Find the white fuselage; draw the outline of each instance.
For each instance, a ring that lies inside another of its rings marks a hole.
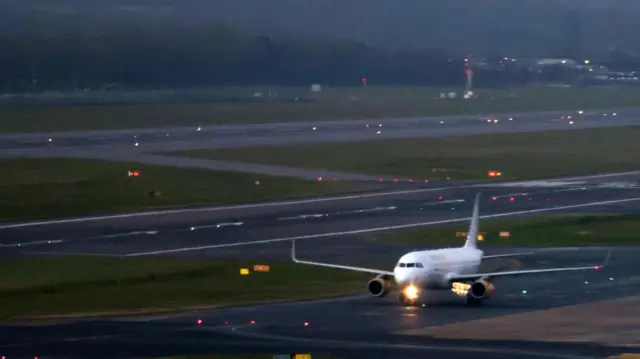
[[[394,279],[398,285],[403,286],[410,284],[428,289],[451,289],[451,284],[449,280],[450,276],[458,274],[469,274],[476,273],[481,263],[483,252],[477,248],[471,247],[463,247],[459,248],[452,248],[411,252],[404,255],[400,258],[394,269]]]

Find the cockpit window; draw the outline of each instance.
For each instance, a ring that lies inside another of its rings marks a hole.
[[[422,264],[420,263],[416,263],[416,267],[419,268],[424,268]]]
[[[413,268],[415,264],[413,263],[408,263],[406,266],[406,267]]]

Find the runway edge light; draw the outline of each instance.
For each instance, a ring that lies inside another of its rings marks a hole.
[[[240,275],[249,275],[250,273],[249,269],[247,268],[241,268],[240,271]]]

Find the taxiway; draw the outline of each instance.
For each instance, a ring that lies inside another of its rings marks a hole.
[[[523,279],[510,278],[498,281],[496,295],[481,308],[468,308],[462,299],[447,293],[428,293],[423,298],[424,306],[409,308],[398,306],[394,297],[377,299],[361,296],[304,302],[233,308],[155,317],[105,320],[91,320],[73,323],[30,326],[0,326],[0,351],[9,358],[19,356],[117,358],[196,354],[209,352],[222,353],[289,353],[294,351],[332,354],[356,358],[408,355],[442,355],[453,358],[492,358],[506,356],[520,358],[603,358],[629,351],[628,348],[600,343],[582,344],[578,343],[492,340],[469,340],[437,339],[427,336],[407,333],[429,327],[486,318],[608,299],[638,295],[639,284],[637,257],[640,253],[637,248],[618,248],[614,253],[610,265],[599,271],[534,277]],[[577,249],[560,251],[551,251],[521,259],[525,267],[544,267],[599,263],[606,252],[602,249]]]

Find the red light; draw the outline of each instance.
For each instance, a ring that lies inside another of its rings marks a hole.
[[[225,321],[224,324],[227,325],[230,323],[227,321]]]
[[[364,77],[360,80],[364,83],[368,82],[367,81],[367,79],[368,78]]]
[[[379,182],[383,182],[383,178],[381,178],[380,177]]]
[[[439,197],[438,195],[438,200],[443,200],[443,196],[441,194]]]
[[[255,320],[251,320],[250,323],[251,324],[255,324]]]
[[[394,178],[394,182],[398,182],[398,179],[396,178]]]
[[[303,324],[305,327],[309,326],[309,323],[308,322],[304,322]]]
[[[200,319],[197,320],[197,325],[201,325],[202,324],[202,320]]]
[[[510,201],[512,202],[516,200],[515,199],[514,197],[510,197]]]
[[[597,264],[594,268],[595,270],[599,270],[599,266]]]
[[[497,197],[496,196],[492,196],[492,200],[497,200]]]
[[[528,200],[531,201],[533,199],[529,197]]]
[[[320,176],[318,177],[317,178],[318,181],[322,181],[322,177]]]
[[[546,198],[546,201],[550,201],[550,198]]]
[[[425,178],[424,183],[428,183],[429,181],[430,180],[426,179]]]
[[[413,179],[411,178],[410,177],[409,182],[413,182]]]

